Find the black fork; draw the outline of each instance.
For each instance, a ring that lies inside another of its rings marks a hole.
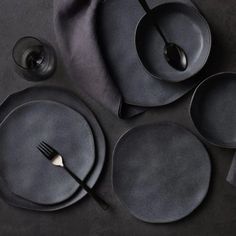
[[[41,142],[40,145],[37,146],[37,149],[54,165],[63,168],[69,173],[74,180],[78,182],[83,189],[97,202],[103,210],[107,210],[109,207],[109,205],[92,190],[89,186],[72,172],[64,163],[63,158],[59,153],[59,152],[45,142]]]

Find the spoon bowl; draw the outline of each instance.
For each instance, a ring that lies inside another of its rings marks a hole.
[[[187,69],[188,63],[187,56],[184,50],[179,46],[174,43],[166,43],[164,49],[164,55],[166,59],[166,60],[169,64],[170,65],[177,70],[181,71],[185,71]]]

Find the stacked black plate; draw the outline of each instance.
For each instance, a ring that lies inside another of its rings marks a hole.
[[[80,178],[84,180],[90,187],[94,186],[102,170],[105,156],[105,140],[101,129],[96,119],[92,113],[77,96],[70,92],[58,88],[47,87],[31,88],[9,96],[0,107],[0,158],[2,168],[0,176],[0,189],[1,197],[5,199],[9,204],[19,207],[33,210],[48,211],[57,210],[69,206],[83,198],[87,194],[80,187],[63,169],[52,166],[50,162],[37,150],[37,146],[42,141],[48,142],[60,152],[69,168]]]
[[[214,145],[221,147],[228,148],[236,148],[236,82],[236,74],[229,72],[225,72],[223,73],[215,74],[203,81],[196,89],[193,95],[190,107],[190,114],[193,121],[200,134],[209,142]]]
[[[199,79],[192,77],[200,71],[207,61],[211,47],[211,35],[209,27],[205,19],[191,2],[187,0],[178,0],[174,1],[168,0],[163,1],[149,0],[148,3],[152,9],[156,20],[169,40],[176,43],[183,48],[188,57],[188,66],[187,70],[181,72],[174,69],[167,63],[163,55],[164,44],[163,40],[153,26],[141,6],[137,0],[109,0],[102,3],[98,12],[97,26],[98,32],[98,38],[104,58],[115,82],[122,93],[125,101],[128,104],[144,107],[150,107],[166,105],[178,99],[188,92],[199,83]]]

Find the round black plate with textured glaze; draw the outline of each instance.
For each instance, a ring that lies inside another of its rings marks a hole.
[[[51,100],[66,105],[71,108],[78,112],[85,117],[88,122],[90,126],[94,136],[96,156],[95,163],[92,169],[89,174],[86,178],[86,183],[91,187],[93,187],[97,181],[101,173],[104,164],[105,156],[105,141],[103,133],[94,115],[82,101],[73,92],[65,90],[60,88],[54,87],[32,87],[34,88],[29,88],[9,96],[3,103],[0,107],[0,122],[4,120],[7,115],[15,108],[28,102],[36,101],[41,100]],[[69,206],[75,203],[81,199],[86,195],[86,192],[80,188],[68,199],[60,203],[52,205],[43,205],[37,204],[20,197],[16,195],[11,192],[3,178],[0,178],[0,194],[3,199],[8,203],[13,206],[32,210],[43,211],[53,211],[61,209]]]
[[[65,200],[75,193],[79,186],[77,182],[65,171],[61,168],[57,168],[50,163],[41,153],[37,148],[41,141],[45,141],[57,149],[62,156],[67,165],[79,178],[84,179],[92,168],[95,162],[95,151],[93,135],[88,123],[78,112],[66,106],[59,103],[48,101],[35,101],[24,104],[18,107],[11,112],[0,125],[0,166],[5,167],[1,169],[1,176],[6,182],[10,190],[16,194],[35,203],[44,204],[55,204]]]
[[[135,39],[137,51],[142,64],[147,71],[153,76],[158,79],[173,82],[179,82],[190,78],[200,71],[205,64],[209,56],[211,47],[211,33],[207,22],[197,9],[182,3],[174,2],[160,5],[156,7],[152,10],[156,21],[166,36],[169,42],[173,42],[183,48],[188,58],[188,68],[184,71],[179,71],[170,66],[166,60],[163,53],[164,51],[165,43],[148,16],[146,14],[139,22],[137,27]]]
[[[196,208],[197,208],[207,194],[210,180],[211,166],[208,154],[206,150],[202,144],[194,135],[184,128],[176,124],[165,122],[165,123],[145,125],[132,129],[122,136],[115,148],[113,155],[113,184],[114,190],[121,201],[135,217],[143,221],[151,223],[165,223],[179,220],[188,215]]]
[[[137,0],[108,0],[101,4],[97,12],[97,26],[98,40],[106,63],[114,81],[120,90],[126,103],[139,106],[148,107],[162,106],[173,102],[183,96],[199,83],[199,78],[192,78],[183,82],[177,83],[173,83],[152,78],[147,72],[141,64],[136,50],[135,41],[135,35],[136,27],[139,21],[144,15],[146,14]],[[150,0],[149,3],[152,8],[163,2],[163,1]]]
[[[223,147],[228,148],[236,148],[236,73],[219,73],[208,78],[201,83],[196,89],[193,95],[190,107],[190,113],[192,120],[199,132],[206,140],[212,144]]]

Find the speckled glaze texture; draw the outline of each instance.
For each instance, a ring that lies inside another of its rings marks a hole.
[[[165,105],[174,102],[192,89],[198,83],[200,78],[194,77],[189,80],[176,84],[156,79],[151,76],[145,69],[141,63],[135,45],[135,36],[136,28],[140,20],[145,14],[145,13],[138,1],[132,0],[127,1],[125,0],[109,0],[102,3],[98,9],[97,18],[98,41],[108,69],[112,73],[112,78],[122,93],[125,101],[129,104],[132,104],[137,106],[152,107]],[[154,0],[147,1],[152,9],[161,3],[164,3]],[[130,9],[132,9],[132,14],[130,13]],[[160,45],[164,45],[162,41]]]
[[[92,130],[94,137],[96,157],[95,162],[92,167],[92,169],[87,177],[87,184],[91,187],[93,187],[97,180],[101,172],[104,163],[105,153],[105,142],[103,134],[100,127],[95,118],[88,108],[82,103],[78,97],[67,91],[57,88],[44,87],[40,88],[31,88],[12,95],[6,99],[6,100],[0,107],[1,112],[0,117],[0,122],[14,109],[28,102],[31,104],[38,101],[47,102],[51,100],[55,102],[64,104],[63,106],[68,105],[70,108],[65,109],[74,109],[73,114],[77,111],[81,113],[87,120]],[[42,163],[49,169],[55,169],[54,172],[60,172],[62,180],[64,175],[66,181],[76,188],[76,190],[70,198],[65,201],[52,205],[42,205],[36,204],[31,201],[27,201],[23,198],[12,194],[4,179],[0,178],[1,196],[10,204],[20,207],[34,210],[47,211],[57,210],[73,204],[85,196],[86,192],[78,188],[78,184],[73,181],[65,172],[63,175],[63,170],[57,170],[52,166],[48,166],[47,160],[41,156],[39,151],[35,148],[34,152],[37,158],[41,158],[38,162]],[[57,146],[58,150],[62,150],[63,153],[68,153],[65,148],[66,142],[62,142],[53,138],[54,136],[52,132],[52,141]],[[71,156],[67,162],[76,173],[80,172],[76,166],[79,162],[73,161]],[[33,193],[29,192],[31,195],[31,200],[33,200],[32,193],[34,197],[40,197],[37,192]],[[80,151],[84,150],[84,158],[88,159],[85,151],[86,147],[85,146]],[[40,169],[42,175],[46,171],[44,168]],[[66,112],[63,116],[69,115]],[[34,186],[37,190],[38,185]],[[61,135],[63,139],[65,134]],[[35,142],[34,138],[31,142]],[[27,174],[28,173],[22,173],[22,175]],[[51,199],[53,202],[53,198],[51,195]],[[38,135],[42,134],[40,131]],[[27,198],[25,194],[23,197]],[[75,150],[72,151],[76,154]],[[20,187],[19,190],[23,191]],[[78,137],[74,139],[78,140]],[[15,152],[15,149],[11,151]],[[68,192],[64,193],[68,195]],[[27,115],[25,118],[24,119],[27,119]],[[57,120],[58,118],[53,117]],[[82,125],[82,123],[78,126]],[[46,126],[42,126],[42,128]],[[78,133],[79,136],[80,131]],[[47,176],[45,176],[46,180]]]
[[[72,178],[61,168],[56,168],[38,151],[37,147],[41,141],[45,141],[49,143],[59,150],[69,168],[79,177],[83,180],[88,175],[95,162],[95,146],[92,132],[88,123],[78,112],[64,105],[55,102],[47,101],[35,101],[20,106],[15,109],[5,118],[0,127],[0,146],[5,148],[0,149],[0,165],[5,167],[0,176],[5,180],[10,190],[16,194],[35,203],[42,204],[56,204],[66,200],[74,194],[78,190],[79,186],[77,182]]]
[[[188,111],[191,95],[189,94],[172,104],[161,108],[149,109],[146,113],[128,121],[121,120],[83,92],[79,84],[74,83],[76,79],[69,79],[58,53],[58,69],[51,79],[39,84],[44,85],[56,85],[73,91],[77,96],[73,99],[64,95],[62,91],[55,93],[50,90],[42,90],[31,92],[31,89],[24,92],[25,96],[21,99],[14,95],[7,103],[13,105],[5,107],[4,112],[1,108],[0,120],[17,105],[35,98],[54,99],[75,106],[88,120],[92,127],[100,156],[98,160],[97,168],[92,177],[87,179],[91,186],[95,182],[95,190],[102,193],[111,206],[111,210],[105,213],[99,209],[88,196],[70,207],[50,213],[29,211],[10,206],[5,200],[0,199],[0,236],[46,236],[50,235],[71,236],[236,236],[236,194],[235,187],[225,181],[235,150],[223,149],[211,145],[203,139],[212,161],[212,177],[210,186],[207,196],[200,206],[189,216],[177,222],[169,224],[150,224],[144,223],[132,216],[120,202],[112,190],[111,172],[112,166],[112,151],[117,140],[130,128],[144,124],[169,120],[180,124],[197,134],[196,130],[189,116]],[[15,73],[12,66],[11,51],[13,45],[21,36],[30,35],[47,39],[58,51],[54,33],[53,14],[54,9],[52,0],[11,0],[9,1],[0,1],[0,28],[1,32],[0,43],[1,52],[0,57],[1,68],[0,73],[0,101],[3,102],[7,96],[30,86],[35,86],[35,83],[26,82]],[[234,50],[236,43],[236,7],[235,0],[193,0],[208,22],[212,31],[212,51],[209,62],[203,72],[202,79],[221,71],[234,71],[236,67],[236,54]],[[107,150],[106,164],[99,179],[95,181],[95,176],[100,172],[98,167],[102,163],[104,152],[104,138],[100,128],[91,121],[96,119],[87,108],[83,112],[79,109],[82,105],[78,100],[78,95],[96,115],[106,136]],[[30,203],[14,198],[14,203],[33,207]],[[80,3],[88,3],[94,0],[75,0]],[[13,196],[9,195],[8,202],[13,203]],[[70,12],[75,12],[77,8],[70,7]],[[147,2],[158,4],[159,0],[151,1]],[[0,184],[1,192],[6,185]],[[43,207],[33,204],[34,209]],[[58,1],[73,2],[68,0],[54,0]],[[81,191],[78,198],[84,195]],[[86,29],[80,32],[86,33]],[[85,47],[83,53],[87,53]],[[70,204],[66,202],[64,206]]]
[[[211,171],[210,159],[206,150],[200,141],[191,133],[184,128],[173,123],[162,123],[141,126],[130,130],[119,140],[114,151],[113,158],[113,185],[116,193],[121,201],[135,217],[146,222],[153,223],[165,223],[179,220],[188,215],[200,204],[206,195],[209,187]]]

